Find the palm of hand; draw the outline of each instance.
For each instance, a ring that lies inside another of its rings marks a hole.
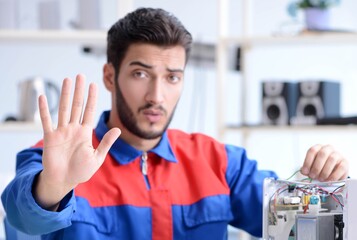
[[[87,102],[82,116],[84,89],[84,77],[78,74],[76,83],[71,112],[69,109],[71,83],[70,79],[65,79],[63,83],[58,116],[58,128],[53,130],[49,111],[46,98],[42,95],[39,100],[39,105],[42,124],[44,132],[44,144],[42,160],[43,160],[43,169],[42,174],[46,182],[51,186],[61,186],[65,189],[72,189],[80,183],[88,181],[100,167],[104,160],[105,156],[120,133],[119,129],[111,129],[103,138],[97,149],[94,149],[92,142],[92,128],[96,102],[96,89],[94,84],[90,84]]]
[[[95,150],[92,145],[92,129],[88,126],[82,126],[79,124],[74,125],[70,124],[65,128],[60,128],[51,133],[45,134],[44,138],[43,163],[44,171],[51,177],[50,180],[58,183],[62,183],[69,186],[73,186],[86,181],[97,171],[100,166],[100,162],[96,158]]]

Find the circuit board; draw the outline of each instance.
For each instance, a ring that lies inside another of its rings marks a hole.
[[[295,181],[277,180],[269,178],[264,181],[263,238],[266,240],[340,240],[346,239],[344,235],[345,226],[344,217],[348,193],[345,181],[333,182],[311,182],[311,179],[306,181]]]

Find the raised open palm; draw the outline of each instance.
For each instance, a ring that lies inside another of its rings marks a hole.
[[[94,118],[97,98],[97,90],[95,84],[90,84],[89,88],[87,101],[83,113],[85,85],[85,80],[83,75],[77,75],[72,104],[70,108],[71,83],[71,79],[67,78],[63,81],[58,114],[58,125],[55,130],[52,126],[52,122],[46,98],[44,95],[39,98],[39,105],[41,120],[44,132],[43,165],[43,170],[40,175],[36,191],[39,202],[46,206],[50,206],[61,200],[68,192],[79,184],[90,179],[102,164],[109,149],[120,134],[120,130],[116,128],[111,129],[103,138],[98,147],[94,149],[92,143],[93,122]],[[49,193],[51,197],[43,196]]]

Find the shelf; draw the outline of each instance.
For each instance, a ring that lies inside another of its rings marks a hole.
[[[0,133],[3,132],[42,132],[42,127],[41,123],[23,122],[8,122],[4,123],[0,123]]]
[[[276,125],[259,125],[255,126],[227,126],[226,129],[229,130],[246,132],[250,132],[255,131],[255,132],[262,131],[260,132],[267,131],[276,131],[297,132],[313,132],[320,131],[324,132],[339,131],[357,131],[357,125],[284,125],[280,126]]]
[[[249,74],[247,70],[250,61],[249,54],[254,47],[282,47],[286,46],[291,47],[301,46],[326,47],[326,46],[337,47],[349,45],[357,48],[357,32],[339,31],[330,31],[328,32],[304,32],[298,35],[272,36],[256,36],[244,35],[241,37],[231,37],[224,32],[221,35],[218,39],[216,55],[217,63],[216,67],[217,71],[218,84],[217,89],[217,104],[219,107],[217,113],[218,137],[223,140],[226,131],[237,130],[246,133],[249,131],[285,130],[294,131],[310,131],[318,129],[328,129],[334,131],[336,128],[339,131],[346,128],[348,126],[305,126],[269,127],[265,126],[257,127],[226,127],[224,121],[225,109],[225,105],[223,100],[225,97],[228,62],[231,57],[229,51],[231,51],[230,47],[238,46],[242,48],[240,55],[240,70],[241,78],[240,85],[241,91],[239,95],[241,107],[240,114],[242,123],[247,123],[247,98],[249,90],[247,86],[248,82]]]
[[[73,43],[103,45],[106,43],[107,32],[103,30],[85,30],[77,30],[73,31],[67,30],[0,30],[0,42],[17,43],[24,43],[28,44],[29,42],[52,43],[60,43],[58,42],[67,43]]]
[[[106,42],[107,32],[103,30],[92,31],[76,30],[71,31],[59,30],[0,30],[0,43],[4,42],[11,43],[24,43],[28,44],[29,42],[44,43],[48,44],[49,43],[73,43],[87,45],[92,45],[95,47],[106,47]],[[213,63],[215,58],[215,43],[209,42],[194,42],[192,46],[192,50],[190,59],[190,63],[195,62],[199,62],[203,61]]]
[[[323,32],[325,33],[317,32],[312,33],[306,33],[294,36],[267,36],[245,37],[222,37],[220,41],[227,45],[232,44],[247,46],[271,46],[278,45],[276,46],[287,45],[304,45],[311,44],[309,45],[344,44],[357,44],[357,33],[347,32]]]

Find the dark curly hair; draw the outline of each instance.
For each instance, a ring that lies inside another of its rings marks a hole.
[[[186,56],[186,63],[190,53],[192,42],[192,36],[177,18],[168,12],[162,9],[144,8],[140,8],[128,14],[123,18],[119,20],[109,29],[107,39],[107,62],[112,63],[116,72],[116,76],[118,73],[119,67],[130,45],[134,43],[146,43],[153,44],[158,46],[167,47],[179,45],[185,48]]]

